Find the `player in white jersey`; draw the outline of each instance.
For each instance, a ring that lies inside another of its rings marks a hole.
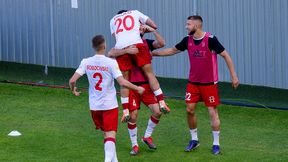
[[[137,10],[121,10],[111,19],[110,24],[111,33],[114,38],[115,36],[116,42],[115,49],[122,49],[126,48],[130,46],[136,46],[139,53],[135,55],[131,55],[127,54],[117,57],[116,59],[119,65],[119,67],[125,79],[128,79],[129,75],[129,70],[131,70],[133,66],[134,61],[138,67],[141,67],[149,82],[149,84],[155,95],[159,103],[161,111],[165,113],[169,112],[169,109],[164,100],[164,97],[158,81],[155,76],[151,63],[151,56],[149,51],[143,43],[141,38],[139,28],[140,30],[140,23],[145,24],[155,29],[157,28],[156,24],[147,16]],[[129,104],[128,98],[129,94],[129,90],[125,87],[121,87],[121,99],[123,110],[123,114],[122,121],[128,122],[129,118],[129,112],[128,108]]]
[[[116,79],[120,86],[124,86],[130,89],[135,90],[140,94],[144,93],[144,88],[136,86],[124,79],[116,61],[112,59],[105,56],[106,46],[105,38],[101,35],[96,35],[92,40],[93,47],[97,53],[93,56],[82,60],[79,67],[71,78],[69,82],[70,87],[72,91],[75,96],[79,96],[81,94],[77,90],[76,86],[76,82],[82,75],[86,74],[88,78],[89,82],[89,102],[91,114],[95,125],[97,129],[101,129],[104,133],[104,142],[105,158],[105,162],[118,162],[117,158],[115,146],[115,138],[117,130],[118,124],[118,105],[116,95],[116,91],[114,85],[114,79]]]

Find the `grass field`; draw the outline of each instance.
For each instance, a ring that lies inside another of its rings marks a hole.
[[[41,87],[37,87],[0,83],[0,161],[27,161],[31,162],[48,161],[54,162],[57,161],[103,161],[104,157],[102,132],[95,130],[88,109],[88,96],[86,91],[79,97],[75,97],[67,89],[56,89]],[[132,161],[147,162],[175,162],[198,161],[225,161],[229,162],[236,161],[288,161],[288,111],[278,110],[248,108],[224,105],[220,105],[219,109],[222,126],[220,139],[222,151],[221,155],[215,156],[210,153],[212,139],[208,114],[206,109],[201,103],[197,110],[199,126],[198,127],[201,146],[193,152],[187,153],[183,151],[189,139],[189,132],[186,125],[185,104],[183,100],[168,100],[169,105],[172,107],[170,115],[163,116],[153,135],[155,143],[157,144],[158,149],[153,152],[149,151],[140,141],[140,155],[132,158],[129,154],[130,148],[130,141],[128,135],[126,124],[119,124],[119,130],[117,136],[117,144],[116,144],[119,161],[126,162]],[[138,125],[139,134],[138,135],[139,139],[143,135],[150,113],[145,107],[141,107]],[[10,137],[6,135],[13,130],[19,130],[23,135],[19,137]]]

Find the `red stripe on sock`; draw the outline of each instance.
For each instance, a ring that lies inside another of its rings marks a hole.
[[[123,110],[124,109],[128,109],[129,107],[129,103],[125,103],[123,104],[122,105]]]
[[[153,123],[158,124],[159,123],[159,119],[154,118],[156,117],[151,116],[150,118]]]
[[[138,126],[136,125],[138,124],[134,123],[133,124],[128,122],[128,129],[134,129]]]
[[[164,95],[162,94],[158,95],[156,97],[158,101],[158,102],[164,100]]]
[[[111,137],[106,138],[104,139],[104,143],[108,142],[109,141],[116,143],[116,139]]]

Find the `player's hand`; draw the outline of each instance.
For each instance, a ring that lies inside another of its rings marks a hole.
[[[237,76],[233,76],[232,79],[232,86],[234,89],[238,89],[237,88],[239,85],[239,80]]]
[[[81,92],[77,90],[77,86],[76,88],[75,86],[72,92],[75,96],[80,96],[80,94]]]
[[[144,93],[145,89],[143,87],[139,86],[138,87],[138,88],[137,92],[141,95]]]
[[[146,33],[157,31],[155,29],[147,25],[143,25],[142,27],[145,33]]]
[[[122,123],[126,122],[125,123],[129,121],[130,119],[129,110],[127,109],[123,109],[123,114],[121,120]]]
[[[131,54],[135,54],[139,53],[139,52],[138,48],[134,46],[131,46],[125,49],[125,51],[126,53]]]

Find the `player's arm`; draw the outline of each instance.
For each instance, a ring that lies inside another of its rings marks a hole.
[[[151,33],[149,32],[153,33],[153,34],[155,38],[155,39],[152,44],[152,45],[154,48],[155,49],[161,48],[165,46],[165,39],[153,28],[147,25],[143,25],[141,26],[145,33]]]
[[[138,14],[140,19],[139,19],[142,24],[145,24],[155,29],[157,29],[157,26],[155,22],[150,18],[137,10],[134,10],[135,14]]]
[[[152,19],[149,18],[147,19],[145,24],[155,29],[157,29],[157,25],[156,24]]]
[[[134,46],[130,46],[130,47],[123,49],[118,49],[112,48],[108,53],[108,57],[114,58],[125,54],[135,54],[139,53],[138,48],[137,48]]]
[[[219,54],[224,58],[224,59],[227,65],[230,72],[230,74],[232,82],[232,87],[236,89],[239,85],[239,80],[235,71],[234,65],[231,57],[227,51],[225,49],[224,51]]]
[[[129,89],[137,91],[139,94],[143,94],[143,93],[145,89],[143,87],[137,86],[133,84],[125,79],[124,78],[123,76],[120,76],[116,78],[117,81],[120,86],[123,86]]]
[[[79,96],[80,94],[81,93],[77,91],[77,89],[76,84],[77,80],[82,76],[76,72],[75,72],[73,76],[71,77],[69,81],[69,85],[70,89],[75,96]]]
[[[168,49],[154,51],[152,52],[153,56],[171,56],[181,52],[181,51],[177,49],[174,47],[172,48],[166,48]]]

